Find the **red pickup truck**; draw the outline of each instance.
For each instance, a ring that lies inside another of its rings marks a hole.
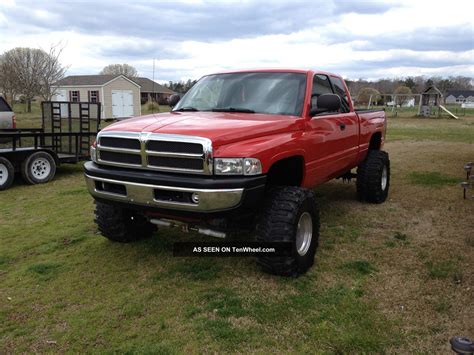
[[[285,256],[258,256],[257,262],[265,272],[281,275],[298,275],[307,271],[313,264],[319,236],[319,210],[312,188],[334,178],[357,176],[357,195],[360,200],[375,203],[383,203],[387,197],[390,179],[389,156],[382,150],[386,128],[386,118],[383,110],[355,111],[347,87],[340,76],[319,71],[287,70],[255,70],[222,73],[203,76],[181,100],[178,96],[171,97],[172,111],[125,120],[109,126],[100,132],[91,150],[92,161],[84,165],[88,189],[96,201],[96,222],[102,235],[113,241],[128,242],[152,236],[156,226],[175,226],[216,237],[226,237],[230,231],[250,228],[255,231],[257,242],[292,242],[293,252]],[[356,167],[357,174],[351,172]]]

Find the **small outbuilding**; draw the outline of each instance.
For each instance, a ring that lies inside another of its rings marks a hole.
[[[174,92],[147,78],[129,78],[123,75],[75,75],[73,76],[68,76],[57,82],[53,87],[55,94],[53,98],[54,101],[76,102],[84,102],[101,103],[102,117],[106,119],[109,118],[125,118],[141,115],[141,104],[153,98],[156,102],[164,103]]]

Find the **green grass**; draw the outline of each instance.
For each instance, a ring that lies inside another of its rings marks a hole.
[[[76,352],[90,351],[103,352],[138,352],[179,353],[199,350],[212,352],[289,351],[311,352],[317,349],[331,352],[333,348],[341,351],[380,352],[397,342],[391,337],[396,326],[375,308],[375,300],[365,300],[360,297],[364,281],[359,279],[359,267],[364,274],[372,265],[357,265],[354,273],[336,268],[337,262],[313,268],[309,275],[296,279],[283,279],[262,274],[252,258],[173,258],[172,253],[173,242],[191,238],[176,231],[163,230],[153,239],[131,244],[114,244],[99,236],[93,221],[93,203],[84,186],[80,165],[60,167],[56,179],[47,185],[28,186],[18,181],[10,190],[3,192],[0,207],[1,240],[0,253],[1,300],[11,299],[0,309],[0,348],[5,351]],[[345,277],[335,285],[317,281],[321,276],[336,274]],[[349,237],[355,232],[349,228],[347,241],[335,240],[335,245],[356,242]],[[293,334],[296,323],[305,341]],[[213,240],[193,235],[196,240]],[[358,289],[352,288],[355,281]]]
[[[423,141],[430,140],[444,142],[451,142],[474,143],[474,119],[472,115],[459,120],[441,119],[417,118],[388,118],[387,141],[393,141],[402,140]]]
[[[408,176],[411,183],[413,184],[430,187],[437,187],[449,185],[454,185],[460,183],[461,179],[445,175],[439,172],[411,172]]]
[[[343,266],[343,268],[347,270],[349,272],[357,275],[358,276],[369,275],[377,271],[377,270],[369,261],[363,260],[355,260],[357,261],[346,262]]]
[[[457,277],[457,263],[453,260],[447,260],[443,261],[430,261],[426,263],[426,266],[428,271],[428,275],[430,278],[441,279],[447,278],[451,276],[453,277]]]
[[[56,275],[61,265],[57,263],[53,263],[50,262],[46,263],[42,263],[32,264],[28,266],[27,271],[28,271],[34,274],[40,279],[46,281],[50,279]]]

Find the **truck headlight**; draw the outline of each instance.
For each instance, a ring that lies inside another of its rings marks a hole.
[[[96,148],[93,144],[90,148],[90,155],[91,161],[95,162],[96,164],[97,162],[97,157]]]
[[[214,170],[216,175],[257,175],[262,173],[262,166],[260,160],[253,158],[214,158]]]

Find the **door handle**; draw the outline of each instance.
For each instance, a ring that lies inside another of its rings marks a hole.
[[[345,130],[346,126],[344,123],[340,123],[339,126],[341,130]]]

